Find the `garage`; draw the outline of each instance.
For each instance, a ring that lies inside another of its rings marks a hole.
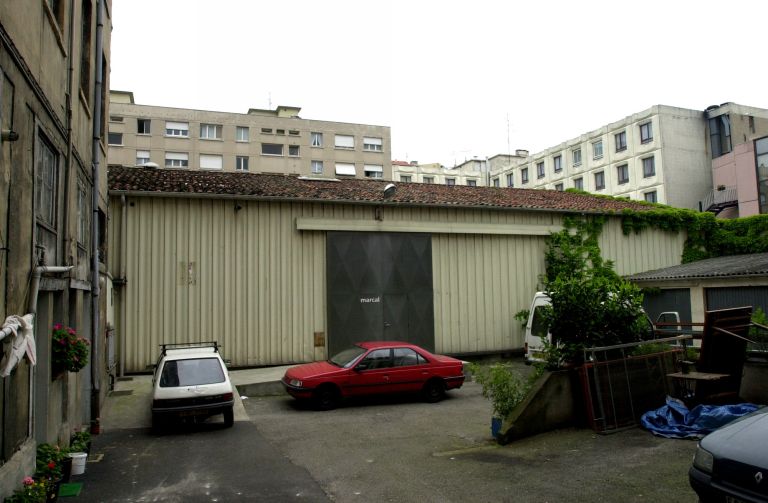
[[[703,322],[705,311],[710,310],[747,306],[760,307],[763,311],[768,312],[768,253],[718,257],[644,272],[626,276],[626,278],[649,290],[643,304],[653,316],[659,312],[675,310],[680,311],[681,321]]]
[[[741,287],[730,287],[706,288],[706,298],[708,310],[722,309],[734,307],[749,306],[758,307],[768,314],[768,286],[745,286]]]

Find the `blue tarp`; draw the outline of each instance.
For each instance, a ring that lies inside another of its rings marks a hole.
[[[738,418],[759,409],[757,405],[747,403],[732,405],[698,405],[689,410],[682,401],[667,396],[666,405],[654,411],[646,412],[641,418],[641,425],[656,435],[669,438],[701,438],[712,431]]]

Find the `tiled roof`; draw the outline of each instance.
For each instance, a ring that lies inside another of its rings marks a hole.
[[[740,277],[753,276],[768,276],[768,253],[728,256],[713,258],[636,274],[626,277],[626,279],[636,281],[708,278]]]
[[[430,184],[395,182],[397,189],[393,196],[385,200],[382,191],[389,181],[362,179],[344,179],[340,180],[302,177],[295,175],[197,171],[178,169],[119,167],[109,167],[108,179],[110,193],[155,194],[187,194],[191,196],[220,195],[245,199],[269,199],[351,203],[381,203],[414,206],[425,206],[526,209],[598,213],[619,212],[624,209],[647,210],[650,206],[633,202],[573,193],[548,190],[487,187],[453,186]]]

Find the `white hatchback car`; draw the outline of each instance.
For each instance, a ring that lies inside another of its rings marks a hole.
[[[153,377],[152,422],[153,428],[157,429],[163,426],[172,418],[204,420],[213,415],[223,414],[225,427],[230,427],[233,423],[234,390],[230,380],[226,366],[219,352],[219,345],[215,342],[180,344],[163,344]]]

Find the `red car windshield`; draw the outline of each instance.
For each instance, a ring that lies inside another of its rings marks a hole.
[[[342,368],[349,368],[360,356],[366,352],[365,349],[358,346],[353,346],[338,353],[329,359],[328,361],[332,364]]]

